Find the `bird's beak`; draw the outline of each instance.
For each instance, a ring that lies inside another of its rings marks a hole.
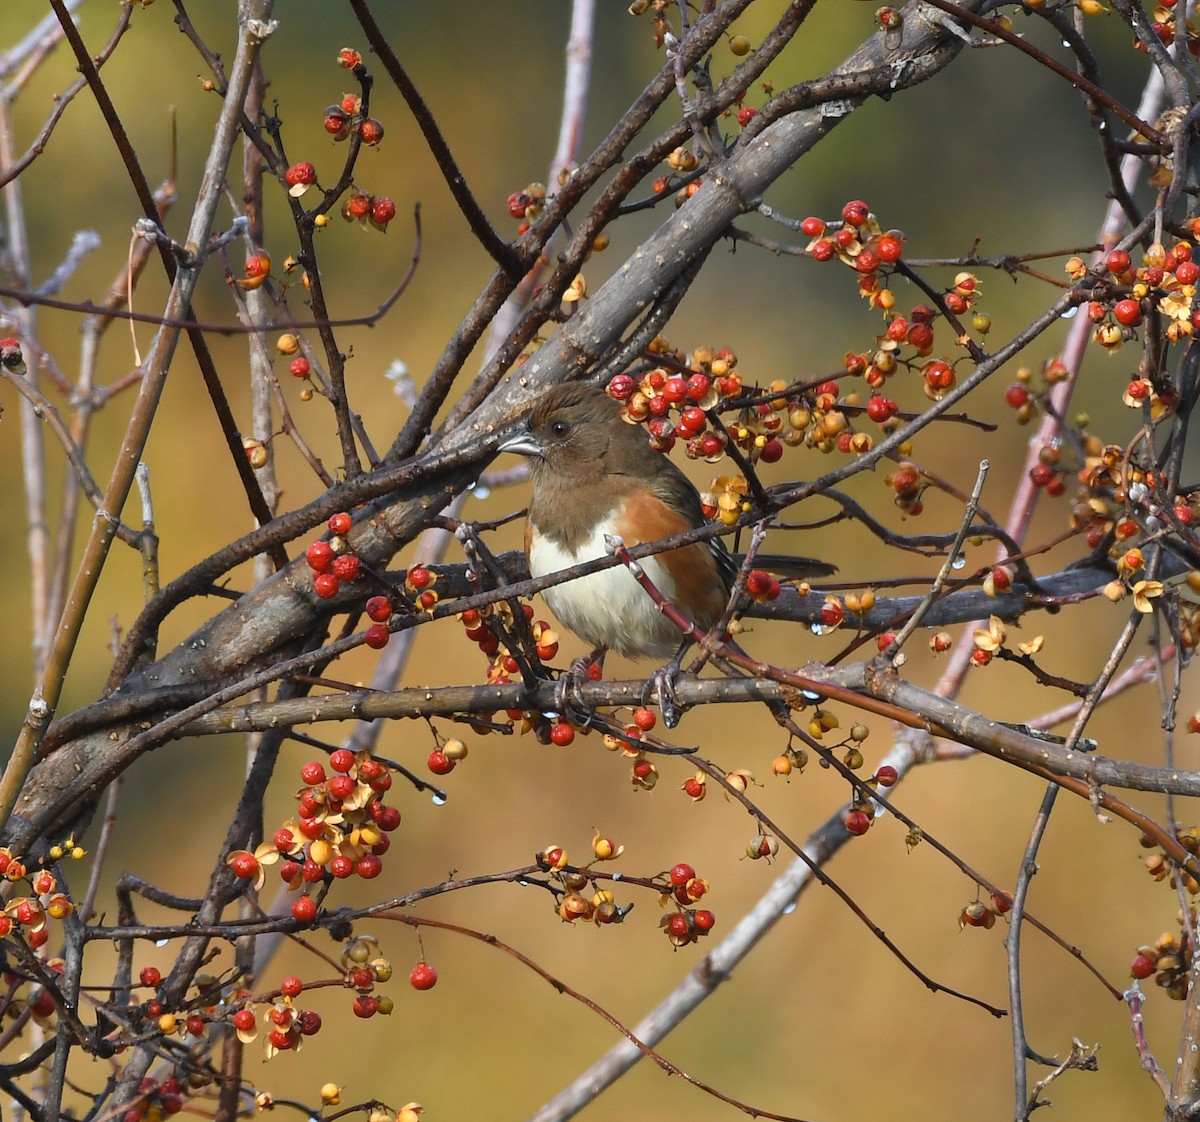
[[[544,458],[544,450],[540,442],[536,440],[527,423],[523,423],[507,437],[498,444],[497,452],[510,452],[531,457]]]

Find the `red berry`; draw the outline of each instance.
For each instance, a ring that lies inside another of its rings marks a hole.
[[[1015,383],[1007,388],[1005,392],[1005,400],[1008,405],[1013,408],[1019,408],[1024,405],[1029,401],[1030,395],[1028,389],[1023,385],[1019,383]]]
[[[350,531],[352,524],[352,520],[350,514],[346,512],[338,512],[331,516],[328,521],[328,526],[331,532],[336,535],[345,535]]]
[[[697,930],[705,933],[711,930],[715,923],[715,916],[710,910],[702,909],[692,913],[692,920]]]
[[[353,971],[351,976],[351,980],[356,989],[365,992],[369,992],[374,986],[376,980],[374,971],[368,967],[362,967]]]
[[[298,356],[290,363],[289,370],[292,376],[300,379],[307,378],[312,370],[308,359],[303,356]]]
[[[379,144],[383,137],[384,131],[382,124],[374,118],[366,118],[360,123],[359,130],[362,141],[365,145],[372,146]]]
[[[835,254],[836,248],[833,242],[826,238],[821,238],[813,244],[809,251],[815,260],[820,261],[829,261]]]
[[[839,627],[845,620],[845,611],[843,605],[834,599],[823,604],[820,613],[821,621],[824,626],[832,628]]]
[[[866,407],[866,411],[869,418],[877,423],[881,423],[888,420],[896,411],[895,403],[879,395],[873,395],[869,400]]]
[[[333,136],[335,140],[344,140],[349,136],[350,128],[350,117],[338,106],[331,106],[326,110],[323,122],[323,126],[326,132]]]
[[[1130,972],[1131,976],[1136,979],[1143,980],[1154,974],[1155,970],[1155,963],[1153,959],[1148,956],[1143,954],[1138,954],[1132,961]]]
[[[369,196],[361,192],[357,192],[349,197],[345,203],[343,212],[346,219],[364,219],[369,215],[371,201]]]
[[[670,936],[679,939],[690,939],[692,934],[687,913],[675,913],[669,917],[665,926],[666,933]]]
[[[810,216],[801,221],[800,228],[801,232],[810,238],[819,236],[825,231],[826,225],[821,218]]]
[[[371,816],[380,828],[386,832],[391,832],[398,828],[402,819],[400,810],[393,806],[381,805],[379,811]]]
[[[337,595],[340,588],[340,582],[337,576],[329,572],[317,573],[314,579],[314,590],[320,598],[331,599]]]
[[[877,271],[880,264],[880,257],[874,250],[868,249],[863,249],[855,259],[854,264],[855,269],[860,273],[869,274]]]
[[[453,771],[456,765],[456,761],[447,757],[441,750],[435,750],[429,754],[427,761],[427,765],[430,771],[437,775],[446,775]]]
[[[301,875],[303,880],[308,883],[317,883],[323,880],[324,876],[324,868],[314,860],[305,860],[301,867]]]
[[[301,832],[305,837],[311,840],[321,837],[324,831],[324,823],[314,818],[301,816],[298,820],[298,825]]]
[[[890,765],[882,765],[876,772],[876,778],[880,786],[887,787],[894,785],[898,778],[898,774],[897,769]]]
[[[230,865],[234,875],[242,879],[251,879],[257,876],[260,866],[256,857],[251,853],[243,851],[233,855]]]
[[[306,162],[300,162],[289,167],[285,174],[285,180],[289,186],[302,185],[310,185],[316,181],[316,171],[313,164]]]
[[[326,541],[317,541],[309,545],[306,550],[306,559],[309,565],[314,571],[323,572],[329,569],[334,558],[332,547]]]
[[[1050,465],[1039,462],[1030,469],[1029,476],[1034,485],[1040,487],[1045,487],[1056,478],[1056,473],[1054,468]]]
[[[1180,284],[1191,285],[1195,284],[1200,278],[1200,266],[1190,260],[1179,262],[1175,271],[1176,278]]]
[[[353,1011],[356,1016],[364,1019],[372,1017],[378,1010],[378,999],[371,995],[365,994],[359,994],[355,999],[353,1003]]]
[[[302,980],[295,976],[288,976],[281,982],[281,992],[284,996],[293,997],[298,995],[302,992],[303,986]]]
[[[146,966],[140,971],[139,978],[141,985],[152,988],[157,988],[160,984],[162,980],[161,972],[157,967],[151,966]]]
[[[871,823],[870,817],[864,812],[860,810],[852,810],[845,815],[845,827],[850,834],[860,836],[866,833]]]
[[[344,800],[350,797],[356,789],[356,780],[347,774],[338,774],[329,781],[329,792],[335,799]]]
[[[758,111],[754,108],[749,106],[744,106],[737,112],[737,119],[740,126],[744,127],[756,116]]]
[[[783,454],[783,445],[781,441],[776,438],[772,437],[761,447],[759,457],[762,462],[767,464],[774,463],[781,459]]]
[[[397,209],[393,200],[387,197],[379,196],[373,199],[371,205],[370,220],[378,229],[385,229],[387,225],[396,215]]]
[[[1131,259],[1128,253],[1122,250],[1114,250],[1108,256],[1106,260],[1106,266],[1109,272],[1116,276],[1118,276],[1128,271],[1131,264]]]
[[[373,623],[364,630],[364,644],[373,649],[381,649],[389,643],[390,633],[385,623]]]
[[[891,263],[899,259],[902,253],[903,243],[898,237],[888,234],[880,238],[876,246],[876,251],[881,261]]]
[[[363,879],[373,879],[379,876],[382,870],[382,862],[379,856],[369,853],[358,858],[355,869],[358,876]]]
[[[1118,323],[1130,327],[1135,327],[1141,324],[1143,320],[1141,307],[1138,301],[1131,299],[1119,300],[1114,306],[1113,314]]]
[[[311,1010],[305,1010],[298,1013],[296,1025],[300,1033],[305,1036],[314,1035],[321,1030],[322,1023],[320,1015],[316,1012]]]
[[[344,879],[352,875],[355,870],[355,861],[347,856],[340,854],[331,859],[329,869],[332,875],[338,879]]]
[[[842,219],[852,226],[860,226],[866,221],[869,215],[869,209],[866,203],[860,200],[853,200],[846,203],[842,210]]]
[[[924,371],[925,382],[932,390],[943,390],[951,388],[955,382],[955,376],[952,368],[945,361],[936,361],[929,364]]]
[[[608,384],[606,392],[614,399],[620,401],[627,400],[637,388],[637,382],[633,377],[627,374],[618,374],[613,377]]]
[[[652,710],[642,707],[634,710],[632,717],[634,723],[643,731],[649,731],[655,727],[657,720],[656,714]]]
[[[342,581],[352,582],[359,577],[361,566],[361,560],[356,554],[349,553],[338,556],[333,560],[331,568],[333,575]]]
[[[677,404],[685,398],[687,390],[685,381],[679,374],[669,378],[663,386],[663,397],[671,404]]]
[[[317,905],[311,897],[305,895],[292,902],[291,913],[294,919],[302,923],[310,923],[316,918],[317,910]]]
[[[669,875],[672,886],[678,887],[685,885],[691,880],[695,879],[696,873],[693,867],[687,863],[679,863],[672,868]]]
[[[326,777],[325,769],[320,762],[312,761],[303,766],[300,773],[303,781],[310,786],[318,784],[324,781]]]
[[[246,1008],[241,1008],[234,1014],[233,1019],[234,1027],[244,1032],[252,1031],[256,1026],[256,1018],[253,1010]]]
[[[413,969],[410,974],[410,983],[414,989],[425,991],[431,989],[436,985],[438,977],[436,970],[426,962],[420,961]]]
[[[919,351],[925,351],[933,346],[934,332],[928,323],[914,322],[910,326],[906,340]]]
[[[550,737],[553,743],[558,746],[566,746],[572,743],[575,737],[575,731],[571,724],[561,721],[554,724],[550,731]]]
[[[407,582],[413,589],[418,591],[427,587],[432,581],[432,573],[427,569],[421,566],[415,566],[409,570],[407,577]]]
[[[348,749],[339,749],[330,754],[329,763],[333,771],[344,774],[349,772],[354,765],[355,761],[353,752]]]

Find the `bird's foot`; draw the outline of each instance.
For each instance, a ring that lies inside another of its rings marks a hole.
[[[557,711],[577,726],[586,727],[592,721],[592,712],[583,697],[581,687],[593,678],[593,667],[598,667],[602,673],[605,648],[596,648],[588,655],[573,660],[569,667],[559,675],[555,685],[554,698]]]
[[[680,659],[677,655],[669,663],[655,671],[651,679],[651,686],[666,727],[674,729],[679,723],[683,714],[683,707],[680,701],[675,687],[680,671]]]

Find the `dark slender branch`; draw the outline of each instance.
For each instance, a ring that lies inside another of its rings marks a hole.
[[[525,267],[517,253],[498,236],[472,194],[433,116],[374,17],[365,0],[349,0],[350,6],[363,30],[372,49],[380,59],[393,83],[404,99],[420,129],[450,190],[476,238],[494,261],[515,280],[524,272]]]

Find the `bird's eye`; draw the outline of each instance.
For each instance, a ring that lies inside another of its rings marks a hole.
[[[560,419],[551,423],[550,428],[551,433],[555,438],[560,439],[564,438],[571,430],[570,422]]]

